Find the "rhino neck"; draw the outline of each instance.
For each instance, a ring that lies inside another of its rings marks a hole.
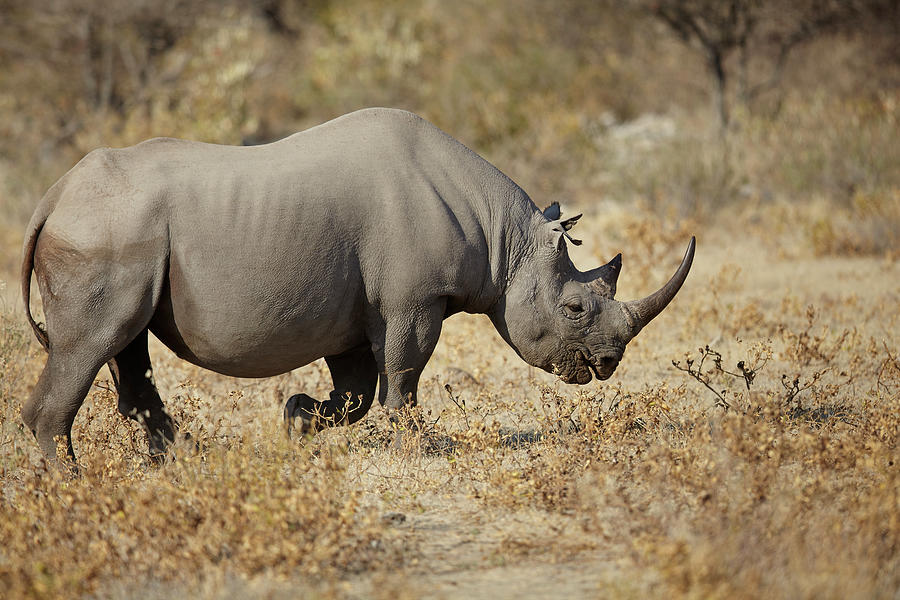
[[[541,213],[525,192],[511,179],[477,154],[438,130],[429,130],[428,152],[435,153],[428,165],[427,182],[440,195],[441,202],[455,212],[469,216],[473,222],[459,229],[465,239],[460,241],[469,250],[478,249],[474,254],[462,249],[466,262],[465,297],[457,299],[449,308],[450,312],[489,313],[504,295],[510,280],[533,244],[531,233],[535,216]],[[441,165],[435,171],[432,165]]]
[[[510,283],[516,276],[519,271],[531,258],[534,252],[533,220],[541,213],[524,191],[515,185],[505,190],[490,202],[487,221],[484,225],[484,230],[488,252],[489,271],[476,300],[469,312],[484,313],[490,315],[505,296]]]

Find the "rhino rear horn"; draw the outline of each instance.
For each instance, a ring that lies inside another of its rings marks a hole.
[[[692,236],[681,264],[676,272],[664,286],[651,295],[639,300],[625,302],[624,306],[634,318],[633,335],[635,335],[664,309],[671,301],[680,289],[686,278],[691,267],[695,250],[695,237]]]
[[[603,266],[591,270],[585,273],[585,278],[597,291],[603,295],[608,291],[609,298],[613,298],[615,294],[618,277],[621,271],[622,261],[622,256],[620,252],[613,259]]]

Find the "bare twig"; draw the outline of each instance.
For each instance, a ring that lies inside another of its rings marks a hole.
[[[454,397],[452,388],[449,384],[445,384],[444,388],[447,392],[449,399],[455,404],[462,414],[464,419],[465,424],[467,429],[469,428],[469,424],[467,412],[464,399],[460,397]]]
[[[725,372],[721,367],[721,354],[710,349],[708,345],[704,348],[699,349],[701,357],[699,362],[694,369],[694,361],[691,357],[685,360],[686,366],[682,366],[680,361],[672,361],[673,366],[677,369],[686,373],[702,384],[714,394],[716,398],[716,405],[727,411],[733,407],[725,397],[728,390],[724,388],[721,392],[712,387],[709,376],[703,372],[703,367],[704,363],[708,357],[713,357],[713,360],[719,370]]]

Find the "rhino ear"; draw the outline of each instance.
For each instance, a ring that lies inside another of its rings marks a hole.
[[[557,250],[562,250],[562,239],[565,238],[575,245],[581,245],[582,241],[572,237],[568,232],[577,222],[583,215],[579,214],[566,220],[561,220],[561,209],[558,202],[554,202],[542,211],[542,215],[550,221],[549,225],[551,229],[550,241],[550,245]]]
[[[550,232],[548,245],[556,251],[561,252],[564,248],[564,244],[563,240],[565,235],[565,233],[562,229],[557,227],[553,227]]]
[[[560,225],[563,227],[564,231],[569,231],[577,222],[584,214],[580,214],[562,221],[560,221]]]
[[[552,222],[554,232],[559,232],[574,245],[578,246],[582,244],[581,240],[573,238],[568,232],[583,215],[579,214],[567,220]]]
[[[554,201],[552,204],[545,208],[542,212],[545,217],[550,221],[555,221],[561,218],[561,210],[560,206],[558,202]]]
[[[556,253],[564,251],[565,245],[563,240],[566,234],[557,220],[550,222],[544,222],[540,224],[537,231],[539,240],[542,240],[542,245],[548,249]]]
[[[582,244],[581,240],[573,238],[567,231],[571,227],[570,223],[567,227],[566,222],[555,221],[546,225],[549,227],[548,244],[557,251],[561,251],[564,246],[563,239],[568,239],[573,245],[578,246]],[[577,220],[577,216],[572,220]]]

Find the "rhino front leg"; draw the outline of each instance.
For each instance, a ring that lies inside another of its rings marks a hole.
[[[328,401],[318,401],[306,394],[297,394],[290,397],[285,405],[284,414],[285,422],[289,436],[295,429],[301,435],[314,433],[328,426],[353,424],[366,415],[374,399],[378,372],[375,357],[370,347],[365,345],[339,355],[324,357],[331,373],[334,388]]]
[[[379,390],[379,400],[389,412],[393,420],[397,419],[399,410],[404,407],[414,407],[417,403],[417,387],[422,372],[438,343],[447,302],[443,298],[424,309],[412,312],[413,318],[409,318],[409,312],[387,323],[383,351],[377,358],[380,359],[381,383]]]

